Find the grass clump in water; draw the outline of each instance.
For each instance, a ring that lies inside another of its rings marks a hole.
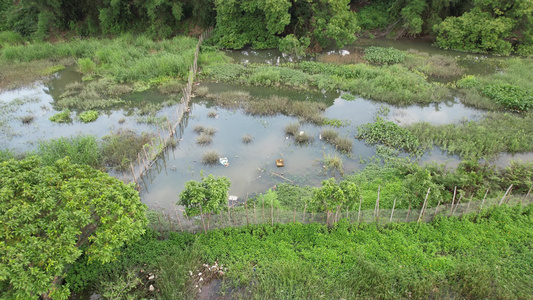
[[[515,115],[507,113],[498,113],[494,112],[487,114],[481,121],[464,121],[458,124],[434,125],[425,122],[414,124],[408,127],[409,132],[419,140],[423,145],[430,146],[434,145],[441,148],[450,154],[454,154],[466,159],[492,158],[499,154],[505,152],[510,153],[533,152],[533,125],[533,113],[529,113],[522,115]]]
[[[322,138],[327,141],[329,142],[333,142],[335,138],[339,137],[338,136],[338,132],[332,129],[326,129],[321,132],[321,134]]]
[[[424,151],[418,138],[410,131],[404,128],[403,128],[391,121],[387,121],[380,117],[377,117],[374,123],[368,123],[358,127],[358,132],[357,139],[364,139],[366,143],[371,145],[380,144],[396,149],[412,153],[420,156]]]
[[[26,125],[31,123],[35,120],[35,116],[31,114],[27,115],[26,115],[22,117],[21,118],[22,124],[25,124]]]
[[[254,137],[253,136],[249,134],[245,134],[242,138],[242,142],[245,144],[249,144],[249,143],[253,142]]]
[[[296,143],[301,144],[308,144],[314,141],[313,137],[308,134],[305,132],[300,131],[299,133],[298,133],[294,136]]]
[[[163,83],[160,85],[159,90],[162,94],[167,94],[165,95],[172,94],[176,94],[181,92],[184,86],[184,84],[180,82],[175,80],[171,80]]]
[[[299,131],[300,125],[299,123],[291,123],[286,126],[284,130],[286,135],[289,136],[294,136],[298,135]]]
[[[91,135],[80,135],[68,138],[64,137],[40,142],[37,147],[37,154],[41,157],[44,164],[47,165],[53,165],[59,159],[69,156],[73,164],[83,164],[88,165],[94,168],[101,169],[102,167],[102,155],[97,138]]]
[[[202,146],[204,146],[208,145],[212,142],[213,136],[205,133],[201,133],[196,139],[196,143]]]
[[[130,169],[130,163],[134,164],[137,161],[138,155],[142,150],[144,145],[149,144],[151,140],[155,137],[154,134],[148,133],[137,134],[135,131],[128,129],[120,129],[115,132],[103,137],[102,149],[103,161],[104,165],[119,171],[125,171]]]
[[[459,65],[456,58],[448,56],[440,55],[430,55],[427,53],[417,51],[412,49],[407,52],[407,56],[405,61],[403,64],[411,70],[415,70],[423,73],[430,76],[441,77],[453,77],[460,76],[464,71]]]
[[[206,97],[209,93],[209,88],[205,86],[200,86],[195,90],[196,96],[201,97]]]
[[[216,128],[203,126],[204,125],[196,125],[193,129],[193,131],[197,134],[204,134],[209,136],[213,136],[216,132]]]
[[[350,138],[342,137],[337,137],[333,139],[332,144],[335,145],[335,148],[342,152],[346,153],[350,153],[352,150],[353,144],[351,139]]]
[[[327,171],[331,170],[335,172],[336,170],[342,176],[344,176],[344,171],[342,159],[338,156],[337,155],[333,156],[329,155],[324,155],[323,164],[324,170]]]
[[[72,122],[72,118],[70,116],[71,113],[69,109],[66,109],[61,112],[57,113],[48,119],[51,121],[57,123],[68,123]]]
[[[208,112],[207,116],[210,118],[217,118],[218,116],[217,112],[213,110],[212,110]]]
[[[217,151],[213,150],[205,153],[204,154],[202,157],[202,163],[208,165],[216,165],[219,161],[220,154]]]
[[[97,120],[99,115],[98,111],[90,110],[89,111],[85,111],[79,114],[79,118],[82,122],[87,123],[93,122]]]
[[[365,49],[364,54],[364,59],[372,63],[379,64],[395,64],[402,63],[406,57],[406,53],[400,50],[393,48],[394,47],[387,48],[372,46]]]

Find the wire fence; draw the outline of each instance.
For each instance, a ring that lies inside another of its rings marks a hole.
[[[331,226],[342,219],[350,223],[374,223],[384,225],[390,223],[429,222],[437,216],[450,217],[462,217],[469,214],[478,214],[483,210],[491,207],[505,205],[528,205],[533,203],[533,198],[529,194],[523,195],[505,196],[501,198],[485,198],[481,201],[470,201],[459,203],[439,205],[431,207],[412,209],[396,209],[392,208],[382,209],[377,205],[374,210],[361,210],[339,209],[330,213],[307,211],[307,207],[302,211],[281,209],[265,202],[249,201],[228,206],[218,214],[203,214],[193,217],[187,216],[185,210],[175,207],[170,210],[152,210],[149,216],[151,228],[163,234],[173,231],[198,233],[210,230],[231,227],[238,227],[257,224],[268,224],[273,225],[277,224],[298,223],[304,224],[317,223]]]
[[[143,146],[142,151],[138,153],[137,161],[130,163],[130,168],[132,179],[140,190],[142,177],[147,174],[149,170],[153,168],[158,160],[169,146],[172,145],[171,140],[177,136],[178,140],[182,135],[186,124],[183,123],[187,121],[186,115],[189,111],[189,104],[193,88],[194,80],[198,71],[198,64],[197,64],[200,48],[203,41],[211,34],[212,28],[205,31],[200,35],[194,54],[194,58],[189,70],[189,74],[187,84],[182,91],[182,95],[180,102],[177,106],[176,111],[177,118],[173,124],[167,119],[166,124],[157,124],[157,136],[147,144]],[[127,181],[125,173],[124,180]]]

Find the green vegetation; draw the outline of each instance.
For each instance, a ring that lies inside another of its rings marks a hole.
[[[185,183],[185,189],[180,193],[179,198],[180,199],[179,204],[185,206],[185,209],[188,216],[204,215],[217,214],[227,205],[227,197],[230,185],[230,182],[228,178],[224,177],[215,178],[212,174],[207,177],[203,177],[201,182],[193,181],[189,181]]]
[[[332,156],[328,154],[329,155],[324,155],[323,164],[324,170],[326,171],[330,171],[330,170],[334,172],[336,171],[342,176],[344,176],[344,169],[342,159],[336,155]]]
[[[87,123],[93,122],[97,120],[99,115],[98,111],[90,110],[89,111],[85,111],[79,114],[79,118],[82,122]]]
[[[83,165],[88,165],[96,169],[102,169],[102,153],[99,147],[99,143],[96,137],[91,135],[79,135],[68,138],[66,137],[39,142],[36,153],[41,159],[44,165],[52,166],[58,160],[68,156],[71,163]]]
[[[130,164],[135,163],[138,159],[138,155],[142,150],[144,146],[150,143],[156,136],[152,133],[146,133],[138,134],[132,130],[124,129],[120,129],[115,132],[110,133],[102,138],[102,145],[101,147],[103,159],[103,165],[110,168],[121,171],[130,170]]]
[[[212,142],[213,136],[205,133],[201,133],[196,139],[196,143],[202,146],[206,146],[210,144]]]
[[[402,64],[412,70],[420,72],[429,76],[442,77],[446,78],[449,77],[456,77],[462,74],[464,71],[459,65],[456,58],[450,56],[438,55],[429,55],[428,53],[416,51],[416,50],[411,49],[407,51],[407,55],[405,60]]]
[[[527,111],[533,108],[533,91],[523,89],[517,86],[509,85],[488,85],[482,89],[483,94],[490,98],[494,100],[506,108],[510,110],[523,111]]]
[[[212,150],[204,153],[204,154],[202,157],[202,163],[208,165],[215,165],[220,162],[219,161],[220,154],[216,151]]]
[[[530,137],[533,133],[533,115],[530,113],[519,116],[507,113],[490,113],[480,121],[466,121],[459,124],[433,125],[424,122],[414,124],[408,127],[407,131],[424,145],[434,145],[441,148],[450,154],[455,154],[467,159],[478,158],[491,158],[503,152],[512,153],[529,152],[533,151],[533,142]]]
[[[308,144],[312,142],[313,142],[314,138],[307,133],[305,132],[300,131],[298,134],[294,135],[294,139],[297,144]]]
[[[69,109],[66,109],[61,112],[57,113],[48,119],[50,120],[50,121],[58,123],[68,123],[72,122],[72,118],[70,116],[71,113]]]
[[[287,125],[286,125],[284,130],[286,135],[291,136],[295,136],[299,134],[300,123],[292,123]]]
[[[106,174],[86,166],[72,164],[68,159],[58,160],[53,166],[43,166],[37,157],[30,157],[23,160],[11,160],[0,163],[0,182],[2,198],[0,202],[0,221],[3,225],[0,231],[0,291],[2,298],[38,299],[42,296],[57,299],[66,299],[70,293],[68,285],[60,285],[66,271],[67,266],[73,263],[84,253],[91,261],[110,262],[117,256],[117,252],[124,244],[133,242],[144,233],[147,222],[145,215],[146,206],[140,202],[139,195],[132,185],[128,185]]]
[[[377,117],[374,123],[369,123],[359,126],[356,138],[365,140],[365,143],[372,145],[377,144],[382,144],[388,147],[417,155],[421,155],[424,151],[418,138],[417,135],[391,121],[387,121],[380,117]]]
[[[396,49],[392,47],[388,48],[378,47],[372,46],[365,49],[364,54],[364,59],[372,63],[377,64],[398,64],[404,62],[406,57],[406,53],[402,51]]]
[[[242,138],[242,142],[245,144],[249,144],[249,143],[253,142],[254,138],[253,136],[249,134],[245,134]]]

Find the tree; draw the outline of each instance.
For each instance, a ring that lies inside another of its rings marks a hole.
[[[84,252],[92,260],[107,262],[111,261],[126,242],[131,242],[144,233],[147,222],[145,214],[146,206],[140,202],[140,197],[132,184],[127,185],[107,174],[83,165],[71,164],[69,158],[61,159],[52,166],[43,166],[40,159],[34,156],[19,161],[11,159],[0,163],[0,292],[0,298],[37,299],[41,296],[45,299],[66,299],[70,293],[67,285],[60,285],[65,273],[65,268],[72,263]]]
[[[200,215],[200,211],[205,214],[218,213],[226,205],[228,198],[228,191],[231,183],[227,177],[223,177],[215,178],[212,174],[207,177],[203,177],[201,182],[195,181],[189,181],[185,183],[185,189],[180,193],[179,197],[180,199],[179,204],[185,206],[187,215],[192,216]]]

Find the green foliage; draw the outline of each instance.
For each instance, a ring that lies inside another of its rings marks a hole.
[[[322,124],[322,125],[326,125],[338,128],[347,126],[351,123],[350,122],[349,120],[343,120],[332,118],[325,118]]]
[[[12,45],[21,44],[23,40],[22,36],[18,32],[8,31],[0,31],[0,47],[4,45]]]
[[[50,121],[58,123],[68,123],[72,122],[72,118],[70,116],[71,113],[69,109],[66,109],[61,112],[57,113],[48,119],[50,120]]]
[[[225,293],[240,287],[258,297],[268,299],[312,299],[321,296],[337,299],[370,299],[411,298],[415,299],[446,298],[451,293],[461,298],[528,298],[533,290],[530,260],[532,232],[531,208],[512,208],[503,207],[488,210],[477,217],[457,218],[439,218],[428,224],[396,224],[378,229],[373,225],[341,223],[330,229],[323,225],[313,224],[260,225],[212,231],[198,237],[206,259],[211,262],[216,260],[229,268],[224,281],[228,286]]]
[[[400,50],[393,48],[394,47],[387,48],[372,46],[365,49],[364,54],[364,59],[372,63],[379,64],[396,64],[404,62],[406,57],[406,53]]]
[[[65,66],[63,65],[54,65],[54,66],[47,68],[41,72],[45,75],[51,75],[56,73],[60,71],[65,69]]]
[[[491,158],[503,152],[512,153],[529,152],[533,151],[533,142],[529,137],[533,132],[533,128],[531,125],[533,121],[533,116],[531,113],[521,116],[517,116],[506,113],[489,113],[481,121],[466,121],[459,124],[433,125],[424,122],[411,125],[407,129],[424,145],[435,145],[441,148],[450,154],[458,155],[463,158],[471,159],[478,158]]]
[[[227,177],[223,177],[215,178],[212,174],[207,177],[203,177],[201,182],[193,181],[189,181],[185,183],[185,189],[179,194],[179,204],[185,206],[186,211],[188,216],[195,216],[201,213],[210,214],[218,214],[227,204],[228,191],[231,183]]]
[[[368,123],[358,127],[358,134],[356,137],[359,139],[364,139],[366,143],[371,145],[378,144],[382,144],[392,148],[412,153],[416,155],[421,155],[424,151],[418,138],[408,130],[391,121],[387,121],[380,117],[377,117],[374,123]]]
[[[132,242],[142,234],[147,223],[145,213],[146,209],[133,185],[126,185],[120,181],[106,174],[86,166],[71,164],[68,159],[58,160],[55,165],[43,167],[40,160],[34,156],[20,161],[12,160],[0,163],[0,220],[3,225],[0,229],[0,282],[2,297],[12,298],[37,299],[43,294],[55,299],[66,299],[69,294],[68,285],[58,286],[57,282],[63,277],[67,266],[75,261],[84,253],[92,260],[108,262],[114,258],[122,245]]]
[[[483,94],[499,103],[504,107],[511,110],[520,111],[527,111],[533,108],[533,92],[529,90],[522,89],[521,87],[512,85],[504,84],[506,85],[491,85],[485,86],[482,90]]]
[[[92,74],[94,73],[96,69],[96,65],[91,58],[79,58],[77,62],[78,67],[79,71],[85,74]]]
[[[79,114],[79,118],[82,122],[87,123],[93,122],[97,120],[99,115],[98,111],[90,110],[89,111],[85,111]]]
[[[298,56],[305,56],[306,50],[309,46],[311,41],[309,37],[302,37],[299,39],[292,34],[289,34],[280,40],[278,48],[280,52]]]
[[[101,146],[104,166],[112,168],[121,171],[130,170],[130,164],[136,161],[139,153],[140,153],[145,145],[149,144],[154,137],[154,134],[146,133],[138,134],[132,130],[126,130],[120,129],[103,137]]]
[[[358,24],[362,30],[371,30],[376,29],[383,30],[389,25],[391,16],[389,14],[387,5],[383,2],[373,2],[370,4],[365,6],[357,11],[357,18]]]
[[[466,75],[461,79],[456,82],[456,86],[459,88],[463,88],[466,89],[471,88],[475,88],[479,86],[479,80],[473,75]]]
[[[469,12],[465,13],[459,17],[449,17],[434,28],[437,33],[437,45],[445,49],[450,49],[474,52],[496,52],[507,56],[512,51],[512,44],[507,40],[510,36],[513,28],[513,20],[507,17],[502,16],[494,18],[492,14],[487,12],[483,12],[476,8]]]
[[[58,160],[68,156],[71,163],[83,165],[88,165],[97,169],[102,169],[102,155],[97,138],[91,135],[79,135],[68,138],[65,137],[39,142],[36,153],[41,159],[44,165],[52,166]]]

